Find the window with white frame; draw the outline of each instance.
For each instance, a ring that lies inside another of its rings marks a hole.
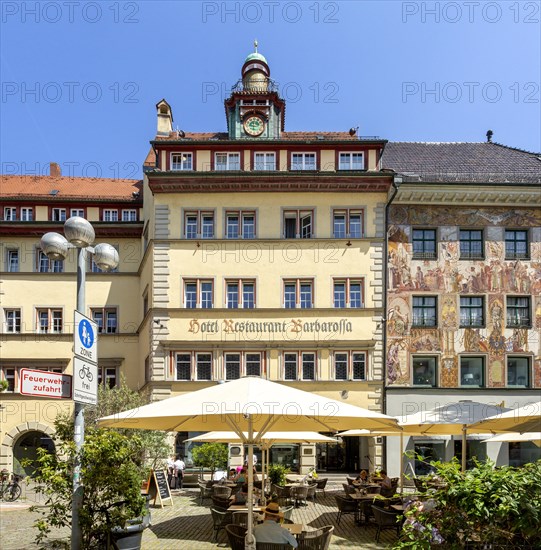
[[[136,209],[123,209],[122,212],[122,221],[127,222],[133,222],[137,221],[137,213]]]
[[[6,270],[9,272],[19,272],[20,267],[19,260],[19,249],[7,249],[6,254]]]
[[[284,380],[316,380],[317,364],[317,355],[315,352],[307,351],[296,351],[292,352],[283,352],[283,374]]]
[[[175,379],[180,381],[203,380],[213,380],[213,362],[212,353],[206,352],[195,352],[176,352],[175,357],[176,366],[175,373]]]
[[[8,333],[21,333],[21,309],[17,308],[4,309],[4,313],[5,331]]]
[[[313,294],[314,282],[310,279],[289,279],[283,281],[284,288],[283,293],[283,307],[287,309],[300,308],[309,309],[314,307],[314,298]]]
[[[19,386],[20,372],[22,368],[30,368],[33,370],[37,370],[45,372],[60,373],[64,372],[62,367],[52,367],[35,366],[30,364],[29,366],[23,367],[17,367],[5,366],[1,368],[2,375],[2,379],[8,381],[8,388],[4,391],[15,393],[19,393]]]
[[[208,309],[213,307],[213,280],[193,279],[191,280],[184,280],[184,307],[188,309],[193,309],[197,308]]]
[[[360,308],[364,307],[363,300],[363,282],[361,279],[343,278],[333,280],[333,304],[335,308]]]
[[[259,171],[272,171],[276,170],[276,155],[273,151],[268,153],[255,153],[254,158],[254,170]]]
[[[73,208],[71,209],[70,210],[70,217],[80,217],[85,218],[85,210],[80,208]]]
[[[334,354],[334,362],[335,380],[366,380],[366,352],[346,351],[336,351]]]
[[[107,222],[117,222],[118,220],[118,210],[116,209],[104,209],[103,212],[103,216],[102,221]]]
[[[66,209],[64,208],[52,208],[51,215],[52,215],[51,220],[54,221],[58,222],[62,222],[66,221]]]
[[[364,154],[361,152],[346,152],[339,154],[339,170],[364,170]]]
[[[333,236],[336,238],[361,238],[363,234],[362,229],[363,215],[362,210],[354,209],[335,209],[333,212]]]
[[[260,352],[242,351],[244,352],[228,352],[224,353],[224,374],[226,380],[230,380],[237,379],[244,376],[260,376],[262,371],[262,353]]]
[[[295,238],[308,239],[314,236],[313,226],[314,216],[314,210],[283,210],[283,238]]]
[[[251,239],[255,238],[255,211],[226,211],[225,218],[225,237],[228,239]]]
[[[316,153],[291,153],[291,170],[317,170],[316,161]]]
[[[189,171],[193,170],[193,153],[171,153],[171,170],[176,171]]]
[[[105,333],[112,334],[117,333],[118,327],[118,313],[117,308],[91,308],[91,316],[98,328],[98,333]]]
[[[460,296],[460,326],[468,328],[477,328],[485,326],[484,313],[484,297],[480,296]]]
[[[21,221],[33,221],[33,208],[31,207],[22,207],[21,210]]]
[[[36,271],[42,273],[52,272],[55,273],[62,273],[64,270],[64,260],[50,260],[46,255],[41,249],[37,248],[36,251]]]
[[[184,214],[184,238],[189,239],[200,239],[198,238],[207,239],[214,238],[215,234],[214,229],[214,212],[210,211],[202,211],[197,210],[193,211],[186,211]]]
[[[17,208],[15,207],[4,207],[4,221],[16,221],[17,219]]]
[[[109,388],[113,388],[117,386],[118,380],[118,375],[116,367],[102,367],[98,366],[98,384],[102,384]]]
[[[507,387],[530,387],[531,357],[527,356],[507,356]]]
[[[63,330],[63,313],[62,309],[52,308],[36,308],[36,324],[37,332],[42,333],[61,333]]]
[[[215,170],[225,171],[230,170],[240,170],[240,153],[215,153]]]
[[[235,279],[230,279],[226,281],[226,307],[229,309],[251,309],[255,308],[255,280]]]

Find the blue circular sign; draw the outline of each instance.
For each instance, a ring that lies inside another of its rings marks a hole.
[[[85,348],[90,349],[94,342],[94,333],[91,324],[84,318],[79,324],[78,331],[80,340],[82,344]]]

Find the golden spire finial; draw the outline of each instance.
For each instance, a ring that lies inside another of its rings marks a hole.
[[[257,53],[258,44],[258,40],[256,38],[254,41],[255,53]]]

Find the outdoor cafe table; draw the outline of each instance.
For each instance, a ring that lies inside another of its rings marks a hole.
[[[360,524],[360,505],[364,502],[369,502],[381,496],[377,493],[373,493],[365,494],[356,493],[354,494],[349,494],[349,497],[353,500],[357,502],[358,508],[357,520]]]
[[[281,524],[281,528],[282,527],[288,530],[292,535],[296,536],[300,535],[303,531],[303,524]]]
[[[246,504],[232,504],[226,509],[229,511],[247,511],[248,509]],[[261,512],[266,508],[264,507],[258,506],[254,506],[253,509],[254,512]]]

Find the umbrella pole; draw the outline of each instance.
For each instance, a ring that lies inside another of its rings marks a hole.
[[[404,486],[404,438],[403,429],[400,433],[400,492],[401,496],[403,494]]]
[[[247,522],[248,520],[247,532],[245,540],[245,550],[256,550],[256,546],[255,539],[253,535],[253,443],[254,439],[253,430],[253,423],[252,414],[248,415],[248,459],[247,463],[248,467],[248,496],[247,500],[248,516]]]
[[[466,472],[466,467],[467,459],[466,461],[467,445],[467,437],[466,435],[467,429],[466,425],[463,425],[462,428],[462,472]]]
[[[265,470],[265,445],[263,444],[261,448],[262,450],[261,457],[262,455],[261,472],[262,479],[261,482],[261,497],[260,502],[261,506],[266,506],[265,487],[266,483]]]

